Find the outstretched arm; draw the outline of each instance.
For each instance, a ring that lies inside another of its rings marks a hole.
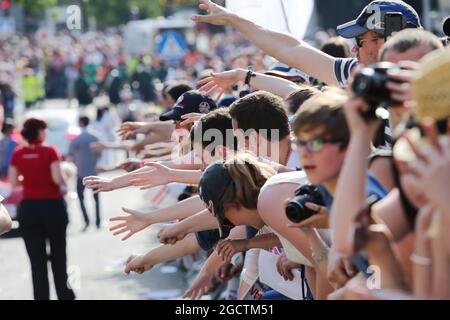
[[[121,209],[128,215],[116,216],[111,218],[110,221],[117,223],[109,230],[116,236],[128,232],[121,240],[126,240],[136,233],[154,224],[179,219],[184,219],[206,208],[203,201],[197,195],[179,202],[171,206],[149,213],[144,213],[125,208]]]
[[[184,238],[187,234],[207,230],[212,230],[218,228],[218,224],[216,219],[210,212],[206,209],[182,221],[175,224],[163,227],[157,235],[161,243],[165,243],[173,244],[178,241]]]
[[[11,229],[12,225],[12,222],[10,217],[5,207],[1,204],[0,205],[0,235],[1,235],[7,232]]]
[[[161,245],[151,250],[143,255],[133,255],[128,258],[125,269],[125,273],[135,272],[141,274],[158,264],[169,261],[197,252],[201,249],[194,234],[190,234],[174,245]]]
[[[227,91],[231,86],[240,81],[245,81],[246,76],[248,71],[244,69],[235,69],[233,70],[227,71],[220,73],[212,73],[211,76],[202,80],[197,84],[203,85],[199,90],[203,92],[208,95],[219,89],[223,93]],[[292,92],[300,88],[294,83],[288,80],[260,73],[254,73],[255,77],[252,77],[250,84],[252,88],[265,91],[270,92],[282,98],[287,97]]]
[[[372,121],[368,123],[361,117],[359,110],[366,108],[365,102],[358,98],[351,98],[345,105],[346,118],[350,128],[351,136],[344,163],[340,173],[331,215],[331,224],[333,232],[333,245],[338,252],[345,254],[349,254],[353,253],[353,240],[347,235],[351,234],[351,229],[354,225],[354,221],[360,209],[362,208],[367,197],[367,188],[366,188],[368,169],[368,157],[371,151],[371,141],[376,131],[380,124],[380,121]]]
[[[316,49],[304,42],[297,39],[290,35],[270,30],[262,27],[233,13],[209,0],[200,0],[200,9],[207,11],[207,15],[195,15],[192,17],[193,21],[209,23],[219,25],[227,25],[235,28],[241,32],[244,36],[257,47],[280,61],[290,66],[298,69],[330,85],[340,85],[334,75],[334,58]]]

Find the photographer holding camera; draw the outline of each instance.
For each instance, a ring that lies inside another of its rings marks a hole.
[[[442,196],[448,188],[448,181],[444,184],[442,179],[447,176],[448,124],[449,113],[448,96],[448,82],[449,54],[448,50],[437,50],[420,61],[421,65],[413,80],[413,95],[416,102],[414,127],[404,132],[394,145],[394,158],[397,187],[385,198],[366,210],[366,222],[361,222],[358,213],[364,205],[364,175],[367,171],[366,157],[369,153],[372,134],[379,123],[376,119],[366,122],[360,114],[368,109],[367,105],[362,99],[352,98],[346,105],[346,114],[352,133],[348,154],[344,166],[342,176],[339,180],[335,206],[332,213],[335,246],[337,250],[346,254],[354,254],[363,247],[368,251],[370,263],[380,266],[382,274],[381,288],[411,292],[421,298],[441,298],[449,296],[450,281],[441,275],[448,275],[448,243],[442,231],[448,221],[448,209],[446,196]],[[353,292],[357,297],[398,299],[399,296],[387,291],[375,296],[362,286]],[[364,238],[356,237],[356,230],[362,226],[364,230]],[[439,178],[431,172],[439,165]],[[423,123],[421,131],[416,125],[419,121]],[[347,237],[355,227],[355,236]],[[407,243],[413,234],[414,242]],[[441,215],[435,212],[437,207],[441,211]],[[413,298],[404,294],[403,298]],[[433,122],[438,123],[437,129]]]
[[[390,128],[395,129],[400,120],[405,120],[398,117],[409,113],[404,113],[405,109],[410,110],[414,107],[411,91],[411,81],[414,73],[418,67],[418,61],[427,54],[432,51],[444,48],[438,37],[427,31],[415,29],[405,29],[392,36],[383,46],[380,51],[379,58],[379,63],[368,66],[357,73],[353,81],[352,89],[356,96],[363,98],[371,109],[366,114],[369,118],[374,116],[378,107],[382,107],[389,108],[390,118]]]

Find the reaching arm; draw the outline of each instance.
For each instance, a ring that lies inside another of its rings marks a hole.
[[[217,254],[225,261],[231,261],[233,256],[237,253],[246,251],[254,248],[261,249],[268,249],[272,248],[276,246],[281,246],[281,243],[278,237],[274,234],[262,234],[250,239],[228,239],[224,241],[219,242],[216,248]]]
[[[127,215],[117,216],[110,219],[111,222],[118,222],[114,226],[110,228],[114,236],[128,232],[121,240],[126,240],[136,233],[154,224],[179,219],[184,219],[200,211],[205,209],[204,202],[197,195],[179,202],[171,206],[149,213],[144,213],[125,208],[121,209],[128,214]]]
[[[241,69],[237,69],[219,73],[214,73],[210,76],[200,81],[199,84],[203,86],[199,89],[209,95],[216,90],[217,86],[219,87],[222,93],[228,90],[231,86],[240,81],[245,81],[247,70]],[[255,73],[255,76],[251,80],[250,84],[252,88],[265,91],[270,92],[283,98],[287,97],[291,93],[299,88],[295,83],[281,78],[263,74],[261,73]]]
[[[158,163],[154,162],[147,163],[145,167],[136,170],[117,177],[112,179],[102,177],[94,176],[87,177],[83,179],[83,182],[87,188],[93,189],[97,192],[107,192],[131,186],[137,186],[146,189],[167,184],[171,182],[178,182],[188,184],[198,184],[202,173],[198,170],[201,166],[194,164],[197,162],[187,162],[187,165],[184,160],[180,160],[177,164],[171,161]]]
[[[353,249],[353,239],[348,236],[351,232],[351,228],[354,224],[354,220],[359,210],[363,207],[366,195],[367,158],[370,152],[370,138],[359,136],[354,136],[351,139],[344,164],[340,174],[335,198],[333,204],[333,211],[331,215],[331,224],[333,232],[333,243],[337,251],[341,253],[351,254]]]
[[[364,205],[367,195],[366,187],[368,168],[368,160],[371,150],[371,141],[380,124],[380,121],[374,121],[366,122],[362,117],[360,111],[366,106],[364,101],[358,98],[351,98],[346,104],[344,108],[347,121],[351,132],[351,136],[344,163],[340,172],[333,204],[333,211],[331,214],[331,225],[333,232],[333,246],[339,253],[350,254],[353,250],[353,240],[349,236],[356,217],[359,211]]]
[[[192,298],[194,299],[200,297],[208,291],[211,286],[214,275],[217,269],[218,269],[225,263],[217,253],[215,249],[208,258],[190,288],[184,293],[183,298]],[[244,237],[246,233],[244,226],[237,226],[230,231],[229,239],[233,239],[240,238]]]
[[[89,189],[93,189],[97,192],[107,192],[127,187],[132,186],[131,180],[134,173],[147,172],[152,169],[146,167],[141,168],[123,175],[110,179],[97,176],[93,176],[85,177],[83,180],[84,185]]]
[[[303,230],[308,239],[311,246],[312,251],[312,255],[317,265],[318,269],[326,279],[328,272],[328,255],[330,248],[322,238],[317,229],[313,228],[304,228]]]
[[[12,225],[12,222],[10,217],[5,207],[1,204],[0,205],[0,235],[1,235],[7,232],[11,229]]]
[[[135,272],[141,274],[158,264],[176,259],[199,251],[201,249],[194,234],[190,234],[182,240],[173,245],[161,245],[151,250],[143,255],[133,255],[128,258],[125,269],[125,273]]]
[[[201,231],[217,229],[218,225],[216,218],[212,216],[207,209],[206,209],[182,221],[172,225],[165,227],[163,227],[157,235],[161,243],[166,243],[173,244],[178,241],[184,238],[187,234]]]
[[[132,151],[139,152],[144,149],[147,145],[150,145],[155,143],[164,142],[170,139],[170,133],[169,135],[150,132],[146,135],[144,139],[138,141],[133,145],[130,148]]]
[[[202,163],[200,159],[196,158],[193,152],[192,151],[187,154],[181,157],[168,161],[162,161],[161,164],[173,169],[190,170],[200,170],[202,166]]]
[[[148,123],[142,122],[127,122],[123,123],[117,131],[118,135],[125,139],[132,135],[154,133],[158,135],[168,135],[169,137],[174,128],[174,124],[171,122],[167,122],[156,121]]]
[[[142,189],[146,189],[154,187],[159,185],[163,185],[171,182],[175,182],[187,184],[192,184],[196,185],[199,183],[202,173],[200,170],[190,170],[172,169],[168,167],[162,165],[158,163],[150,162],[145,165],[152,170],[138,172],[131,175],[131,182],[133,186],[138,186]]]
[[[298,69],[330,85],[340,85],[334,75],[334,58],[326,54],[302,41],[300,41],[290,35],[270,30],[262,27],[233,13],[209,0],[200,0],[200,9],[208,11],[208,15],[194,15],[192,19],[197,22],[202,22],[220,25],[227,25],[233,27],[238,30],[251,42],[261,50],[280,61],[290,66]]]

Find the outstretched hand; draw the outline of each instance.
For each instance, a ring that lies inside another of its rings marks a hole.
[[[138,211],[133,210],[125,208],[121,209],[128,215],[117,216],[110,218],[110,222],[116,222],[116,225],[112,226],[109,230],[116,236],[123,233],[128,232],[122,239],[122,242],[126,240],[136,233],[142,230],[151,225],[147,215]]]
[[[149,170],[140,172],[134,173],[133,172],[131,177],[130,182],[133,186],[140,187],[141,190],[152,188],[158,186],[165,185],[171,182],[171,169],[163,165],[156,162],[148,162],[144,164]]]
[[[208,23],[218,25],[227,25],[230,21],[230,17],[232,17],[233,13],[225,8],[216,4],[209,0],[199,0],[199,8],[206,11],[208,13],[205,15],[193,15],[192,18],[193,21],[196,22]]]
[[[208,77],[199,81],[197,84],[201,86],[199,90],[206,95],[210,95],[215,92],[219,92],[219,98],[235,84],[240,81],[245,77],[246,71],[242,69],[235,69],[219,73],[213,73]]]

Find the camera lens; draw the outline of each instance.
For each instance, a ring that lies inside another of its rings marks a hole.
[[[361,93],[368,89],[369,82],[367,78],[363,76],[362,75],[360,79],[357,80],[360,80],[355,82],[354,91],[357,93]]]
[[[295,223],[298,223],[304,220],[304,207],[300,204],[296,202],[290,202],[287,206],[285,210],[287,218],[291,221]]]
[[[298,223],[307,219],[318,213],[306,207],[306,203],[314,203],[318,205],[325,205],[321,195],[316,186],[310,185],[304,185],[299,188],[296,192],[296,196],[289,202],[285,209],[286,216],[291,222]]]

